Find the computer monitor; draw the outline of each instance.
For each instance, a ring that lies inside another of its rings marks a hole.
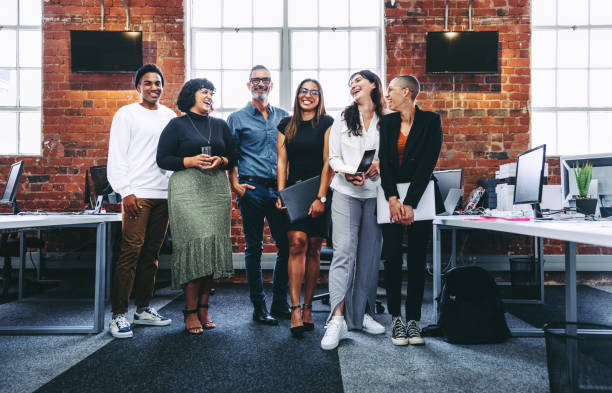
[[[517,159],[516,172],[516,181],[514,191],[514,204],[531,204],[534,210],[534,218],[542,218],[542,215],[540,206],[542,195],[543,180],[545,161],[546,145],[542,145],[520,154]]]
[[[604,153],[566,156],[560,156],[562,203],[564,207],[570,206],[570,200],[576,197],[578,193],[574,169],[579,166],[583,166],[587,161],[593,166],[592,173],[592,180],[589,189],[589,195],[600,200],[600,209],[603,217],[606,209],[606,215],[612,214],[609,210],[612,205],[612,152]]]
[[[13,214],[18,214],[20,210],[17,206],[16,200],[16,196],[17,192],[20,182],[22,174],[24,161],[20,161],[11,165],[11,168],[9,173],[4,191],[0,200],[0,203],[11,204],[13,209]]]
[[[462,177],[463,169],[452,169],[450,170],[434,171],[433,174],[437,181],[438,186],[442,195],[442,200],[445,200],[451,188],[462,189]]]
[[[96,204],[94,209],[96,213],[100,212],[103,203],[117,204],[121,202],[121,195],[114,191],[107,178],[107,165],[101,165],[99,166],[94,166],[90,167],[91,178],[94,185],[94,191]]]

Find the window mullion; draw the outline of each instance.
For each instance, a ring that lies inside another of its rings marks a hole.
[[[21,83],[20,56],[19,58],[20,52],[19,48],[20,46],[20,8],[21,6],[20,1],[17,1],[17,16],[16,41],[16,83],[16,104],[18,108],[21,106]],[[17,154],[21,153],[20,145],[21,146],[20,139],[21,141],[21,111],[17,111],[16,116],[16,124],[17,128],[16,132],[17,136],[17,147],[16,145]]]

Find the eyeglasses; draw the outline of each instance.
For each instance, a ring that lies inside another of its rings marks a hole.
[[[262,83],[265,85],[269,85],[271,82],[271,78],[267,77],[263,77],[265,78],[251,78],[250,80],[251,84],[256,85]]]
[[[306,88],[302,88],[299,90],[299,94],[304,95],[310,93],[311,96],[315,97],[319,97],[320,93],[320,91],[316,89],[312,89],[310,90]]]

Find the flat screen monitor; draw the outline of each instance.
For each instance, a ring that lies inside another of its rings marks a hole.
[[[426,37],[426,73],[498,73],[498,44],[499,36],[498,31],[464,31],[454,32],[427,32]]]
[[[451,188],[462,189],[462,177],[463,169],[450,169],[452,170],[434,171],[433,174],[437,181],[437,183],[442,195],[442,199],[445,200]]]
[[[514,204],[529,204],[533,205],[535,218],[542,218],[539,204],[541,203],[544,173],[546,149],[546,145],[542,145],[520,154],[517,159],[516,172],[516,181],[514,191]]]
[[[13,208],[13,213],[16,214],[19,212],[16,202],[16,196],[17,192],[20,182],[22,174],[24,161],[20,161],[11,165],[4,191],[0,200],[0,203],[11,204]]]
[[[70,30],[71,42],[71,68],[72,72],[114,73],[126,72],[134,72],[143,65],[142,38],[142,32],[130,31],[84,31]]]
[[[612,152],[608,153],[603,153],[579,155],[565,156],[560,156],[562,203],[564,207],[569,206],[569,201],[578,195],[578,190],[574,170],[577,166],[582,166],[588,161],[593,167],[591,184],[589,188],[589,196],[599,199],[601,206],[606,207],[612,206]]]

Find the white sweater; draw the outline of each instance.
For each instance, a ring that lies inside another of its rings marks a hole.
[[[374,161],[378,161],[379,134],[377,127],[379,119],[375,113],[370,123],[367,131],[363,130],[361,136],[350,135],[348,128],[341,112],[335,119],[330,132],[329,141],[329,162],[331,169],[338,173],[333,178],[330,186],[334,190],[356,198],[375,198],[377,193],[377,186],[380,182],[380,175],[374,182],[366,177],[363,186],[356,186],[346,180],[343,172],[351,173],[357,169],[363,155],[366,150],[376,149]],[[363,127],[363,118],[360,113],[360,121]]]
[[[134,103],[121,107],[115,114],[111,125],[107,169],[107,177],[113,189],[124,197],[133,194],[138,198],[167,199],[168,180],[172,172],[163,170],[157,166],[156,157],[160,134],[170,120],[177,116],[172,110],[158,103],[157,110],[146,109],[138,103]]]

